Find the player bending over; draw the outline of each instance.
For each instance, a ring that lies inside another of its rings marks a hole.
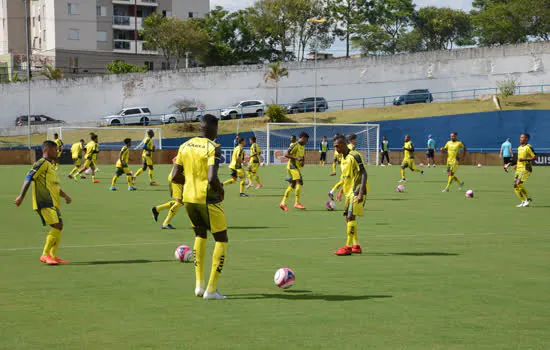
[[[303,179],[300,170],[304,165],[305,157],[305,146],[309,139],[309,134],[302,132],[297,142],[291,145],[284,155],[288,160],[286,168],[290,178],[288,187],[285,191],[283,198],[279,206],[283,211],[288,211],[288,207],[286,206],[286,202],[290,196],[293,190],[295,190],[295,203],[294,208],[299,209],[305,209],[307,208],[300,203],[301,190],[303,185]]]
[[[363,253],[358,242],[358,236],[356,219],[357,215],[362,217],[368,190],[368,184],[367,173],[360,153],[349,149],[343,136],[339,136],[334,143],[334,147],[342,156],[342,160],[341,169],[344,182],[343,187],[343,193],[345,197],[345,209],[344,213],[346,220],[346,228],[347,238],[346,245],[333,253],[340,256]]]
[[[401,166],[401,178],[400,183],[406,182],[405,175],[405,169],[408,168],[413,172],[420,172],[423,176],[424,172],[420,170],[415,167],[414,152],[415,151],[414,146],[411,140],[409,135],[405,135],[403,148],[404,154],[403,160]]]
[[[248,167],[247,172],[249,182],[246,188],[253,187],[253,179],[257,184],[256,189],[260,189],[264,186],[261,184],[259,176],[257,175],[260,164],[260,157],[261,151],[256,141],[256,136],[249,137],[250,147],[250,154]]]
[[[87,143],[86,148],[85,162],[83,168],[78,171],[75,175],[75,179],[88,169],[91,169],[92,179],[92,183],[99,183],[100,181],[95,178],[95,171],[97,159],[97,154],[99,153],[99,149],[98,136],[94,133],[90,134],[91,141]]]
[[[450,135],[450,139],[440,151],[447,151],[447,173],[448,179],[446,187],[444,188],[442,192],[449,192],[449,189],[453,181],[457,182],[459,185],[459,189],[462,189],[464,185],[464,182],[461,182],[456,175],[458,168],[462,149],[463,153],[463,160],[467,152],[466,148],[462,142],[457,139],[457,133],[453,131]]]
[[[137,189],[133,185],[133,175],[128,166],[129,155],[131,143],[131,139],[126,137],[123,141],[125,145],[121,149],[118,159],[116,163],[116,170],[114,175],[112,181],[110,188],[111,191],[115,191],[117,190],[115,186],[117,180],[122,174],[126,174],[127,177],[128,191],[134,191]]]
[[[232,160],[229,166],[231,170],[231,179],[224,182],[224,185],[232,184],[236,182],[238,177],[241,180],[239,184],[240,192],[240,197],[248,197],[248,194],[245,193],[245,180],[246,180],[243,168],[244,156],[244,147],[246,143],[245,139],[241,137],[238,140],[237,146],[234,149],[232,155]]]
[[[63,222],[60,209],[60,197],[64,198],[67,204],[70,204],[72,200],[60,187],[60,181],[54,168],[53,163],[57,158],[58,151],[56,142],[50,141],[44,141],[42,148],[43,156],[33,166],[27,175],[23,184],[20,194],[15,200],[15,204],[18,208],[23,201],[30,186],[32,185],[33,209],[37,212],[41,219],[44,226],[48,224],[51,228],[46,238],[46,241],[40,261],[49,265],[65,264],[70,263],[57,256],[57,251],[59,247],[63,228]]]
[[[530,135],[526,133],[520,134],[520,145],[518,148],[518,156],[514,178],[514,190],[516,194],[522,201],[517,207],[528,207],[532,201],[524,185],[524,184],[530,176],[533,170],[531,162],[536,159],[536,154],[533,148],[529,143]]]
[[[170,172],[168,178],[169,187],[171,200],[163,204],[156,206],[152,207],[152,212],[155,222],[159,222],[158,221],[159,212],[165,210],[169,209],[169,212],[162,225],[162,229],[176,229],[171,224],[171,222],[178,211],[183,205],[183,185],[176,183],[172,181],[172,172]],[[173,164],[176,164],[177,156],[172,161]]]
[[[226,299],[217,290],[217,284],[226,261],[226,255],[228,243],[227,225],[224,210],[221,203],[224,198],[224,189],[218,177],[218,170],[221,157],[221,149],[212,140],[217,137],[218,119],[211,115],[206,115],[201,120],[201,137],[195,137],[181,145],[172,172],[172,182],[183,185],[183,201],[196,236],[193,251],[196,280],[195,295],[207,299]],[[206,251],[207,235],[207,230],[211,231],[216,242],[212,259],[212,267],[209,281],[205,290],[204,269]]]
[[[135,148],[138,149],[141,147],[143,149],[142,154],[142,167],[136,173],[134,177],[134,184],[137,177],[141,174],[149,167],[148,173],[151,186],[158,186],[158,183],[154,181],[154,175],[153,158],[152,156],[155,149],[153,142],[154,133],[153,130],[148,130],[147,134],[141,143]]]
[[[71,153],[74,167],[68,175],[69,180],[70,179],[74,179],[73,174],[75,174],[79,169],[81,165],[81,160],[82,156],[85,151],[85,141],[81,138],[80,141],[75,143],[71,146]]]

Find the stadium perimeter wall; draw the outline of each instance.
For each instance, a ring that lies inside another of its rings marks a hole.
[[[427,88],[434,92],[467,89],[494,88],[499,81],[513,77],[523,85],[548,83],[550,79],[550,41],[488,48],[477,48],[437,51],[391,56],[371,56],[358,59],[343,59],[318,62],[318,96],[323,96],[329,100],[400,94],[412,89]],[[74,79],[52,80],[36,80],[31,83],[31,113],[48,115],[71,123],[97,121],[102,116],[119,111],[122,107],[147,106],[155,113],[168,113],[176,99],[187,98],[196,99],[204,103],[207,109],[220,108],[244,99],[264,99],[268,104],[274,100],[275,92],[272,84],[264,82],[263,75],[267,68],[263,65],[200,68],[179,71],[151,72],[143,74],[112,75]],[[280,80],[280,103],[293,102],[304,97],[312,96],[314,89],[314,62],[293,62],[285,64],[290,72],[288,79]],[[0,84],[0,128],[13,126],[16,116],[27,114],[27,83]]]

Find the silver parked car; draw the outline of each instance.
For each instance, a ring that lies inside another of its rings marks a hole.
[[[170,123],[191,122],[195,122],[200,121],[203,111],[197,107],[186,107],[177,109],[171,113],[161,116],[161,122],[165,124]]]
[[[111,126],[126,125],[149,125],[153,118],[150,109],[146,107],[131,107],[129,108],[124,108],[119,112],[113,115],[106,116],[101,118],[103,125]]]
[[[236,119],[237,117],[258,116],[263,116],[264,112],[265,102],[262,100],[244,100],[236,103],[232,106],[221,110],[221,119]]]

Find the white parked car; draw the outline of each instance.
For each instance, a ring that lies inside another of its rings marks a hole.
[[[161,122],[165,124],[170,123],[191,122],[195,122],[200,121],[202,114],[202,110],[196,107],[187,107],[177,110],[172,113],[163,115],[161,117]]]
[[[130,107],[123,109],[119,112],[113,115],[106,116],[101,118],[103,125],[111,126],[126,125],[149,125],[152,120],[154,119],[149,108],[145,107]],[[158,117],[155,119],[159,119]]]
[[[221,119],[235,119],[238,117],[257,116],[263,116],[264,112],[265,102],[262,100],[244,100],[246,101],[241,101],[228,108],[223,108],[221,111]]]

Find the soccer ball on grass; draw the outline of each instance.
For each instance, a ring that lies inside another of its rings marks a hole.
[[[188,262],[192,260],[192,251],[190,247],[186,245],[179,245],[175,251],[175,256],[176,260],[178,260],[182,262]]]
[[[294,284],[295,280],[295,275],[293,271],[291,269],[287,268],[281,268],[276,271],[274,278],[274,284],[280,288],[285,289],[291,288],[290,287]]]

